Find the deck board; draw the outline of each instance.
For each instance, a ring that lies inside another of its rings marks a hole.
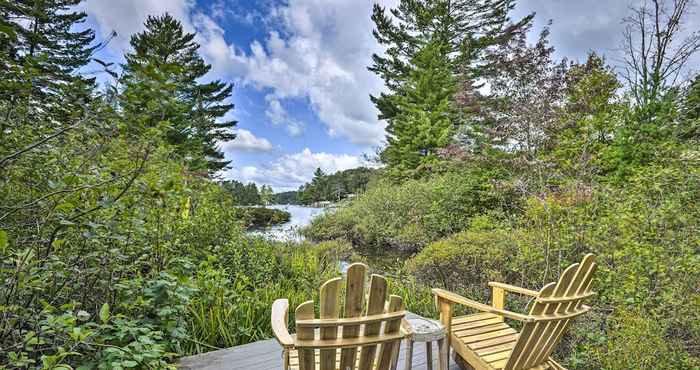
[[[183,370],[242,370],[246,369],[261,370],[282,370],[282,352],[280,346],[275,340],[271,339],[234,347],[182,358],[177,366]],[[427,369],[424,343],[415,343],[413,357],[413,370],[423,370]],[[404,370],[405,345],[402,343],[397,370]],[[433,347],[434,370],[438,370],[437,361],[438,348],[434,342]],[[454,361],[450,360],[450,370],[459,370]]]

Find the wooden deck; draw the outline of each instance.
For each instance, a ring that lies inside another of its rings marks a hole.
[[[182,358],[179,364],[179,368],[185,370],[195,369],[212,370],[282,370],[282,354],[280,346],[275,340],[271,339],[193,356]],[[426,346],[422,343],[416,343],[414,347],[412,369],[419,370],[426,370]],[[405,356],[405,347],[402,343],[397,370],[404,370]],[[434,362],[433,369],[438,370],[437,359],[438,350],[437,345],[433,342],[433,356]],[[460,370],[451,358],[449,370]]]

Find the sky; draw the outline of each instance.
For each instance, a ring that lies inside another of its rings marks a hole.
[[[208,78],[225,80],[235,85],[231,101],[236,107],[226,118],[237,120],[237,139],[220,144],[232,168],[220,174],[223,178],[271,185],[275,191],[294,190],[311,179],[315,169],[320,167],[327,173],[372,164],[369,160],[383,143],[385,123],[377,119],[377,113],[368,96],[385,90],[382,81],[367,70],[372,54],[383,51],[372,36],[371,8],[375,1],[391,9],[399,0],[88,0],[83,6],[88,15],[87,26],[95,29],[99,39],[104,39],[114,30],[118,35],[97,55],[100,59],[120,63],[128,50],[130,35],[143,30],[143,23],[147,16],[168,12],[181,21],[188,32],[196,32],[201,54],[213,67]],[[512,16],[513,20],[536,11],[534,39],[539,30],[551,19],[551,41],[559,56],[582,61],[591,50],[605,55],[613,66],[619,58],[618,44],[622,28],[621,20],[628,12],[629,0],[520,0]]]

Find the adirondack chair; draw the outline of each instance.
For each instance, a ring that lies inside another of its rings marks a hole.
[[[547,369],[566,370],[549,356],[574,318],[587,312],[590,308],[581,302],[595,294],[591,290],[592,277],[596,269],[595,256],[588,253],[581,262],[571,265],[562,274],[558,282],[545,285],[539,292],[506,284],[494,282],[489,283],[493,291],[492,306],[479,303],[441,289],[433,289],[443,324],[448,328],[448,339],[457,356],[470,367],[477,370],[542,370]],[[504,309],[506,291],[533,297],[534,303],[528,315],[512,312]],[[452,318],[454,304],[463,305],[482,312],[480,313]],[[505,322],[504,318],[523,322],[522,330],[518,333]]]
[[[387,302],[387,281],[381,276],[372,274],[370,282],[366,308],[364,304],[365,296],[365,275],[368,268],[363,264],[357,263],[350,266],[347,273],[344,306],[344,313],[341,313],[340,301],[342,278],[332,279],[323,284],[320,290],[320,316],[315,318],[313,301],[304,302],[296,308],[295,315],[296,337],[290,334],[287,327],[287,316],[289,305],[287,299],[278,299],[273,303],[271,316],[273,333],[283,349],[283,369],[288,370],[396,370],[400,340],[404,337],[401,325],[405,313],[401,296],[390,295]]]

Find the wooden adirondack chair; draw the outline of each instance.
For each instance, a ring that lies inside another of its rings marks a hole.
[[[543,287],[539,292],[506,284],[493,282],[489,283],[493,290],[492,306],[482,304],[441,289],[433,289],[440,312],[441,320],[448,329],[448,336],[451,346],[459,357],[472,368],[478,370],[506,370],[545,369],[566,370],[549,356],[574,318],[587,312],[590,308],[581,302],[595,294],[591,290],[592,277],[596,269],[595,256],[588,253],[581,262],[571,265],[563,273],[557,283],[551,283]],[[506,291],[534,297],[534,303],[528,315],[508,311],[504,309]],[[481,311],[482,313],[452,318],[453,304],[459,304]],[[522,329],[519,333],[504,322],[504,317],[523,322]]]
[[[365,297],[364,286],[367,267],[363,264],[357,263],[350,266],[347,273],[344,306],[344,314],[341,313],[340,301],[342,278],[332,279],[323,284],[320,290],[320,318],[315,318],[313,301],[306,301],[296,308],[296,336],[291,335],[287,328],[288,301],[280,298],[273,303],[272,312],[272,326],[275,337],[283,348],[283,369],[314,370],[395,370],[401,340],[405,336],[400,327],[405,313],[401,297],[391,295],[387,302],[387,281],[380,275],[371,275],[366,310],[364,303]]]

